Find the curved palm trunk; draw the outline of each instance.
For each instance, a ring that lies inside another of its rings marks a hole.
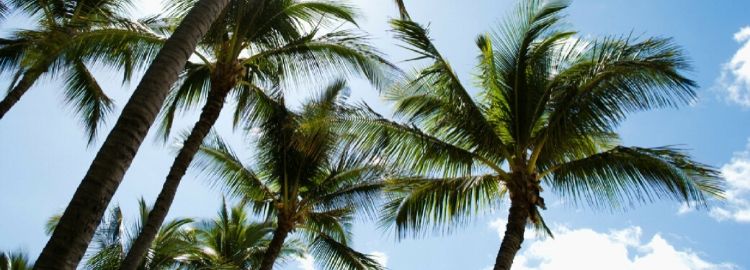
[[[496,259],[494,270],[510,270],[515,256],[520,249],[524,238],[524,234],[529,216],[529,203],[524,200],[511,198],[511,207],[510,207],[506,229],[501,246]]]
[[[194,50],[198,42],[227,5],[230,0],[200,0],[191,10],[173,34],[167,41],[147,71],[125,107],[120,117],[97,154],[61,218],[59,223],[35,264],[34,269],[51,269],[72,270],[76,268],[82,257],[105,210],[162,106],[170,87],[177,79],[179,73]]]
[[[43,72],[34,72],[30,71],[25,73],[21,79],[6,96],[0,103],[0,118],[1,120],[4,116],[20,99],[33,85]]]
[[[284,244],[285,240],[292,229],[292,223],[287,221],[283,221],[283,218],[280,218],[277,228],[274,232],[273,238],[269,244],[268,248],[265,253],[262,261],[260,265],[259,270],[272,270],[276,260],[278,257]]]
[[[195,155],[198,151],[204,139],[208,134],[218,118],[222,109],[227,96],[232,85],[224,83],[211,90],[198,121],[194,126],[191,132],[184,142],[182,147],[174,161],[161,191],[155,203],[153,208],[150,212],[147,220],[139,235],[132,245],[120,267],[121,270],[136,270],[148,251],[149,247],[156,237],[165,219],[172,204],[180,183]]]

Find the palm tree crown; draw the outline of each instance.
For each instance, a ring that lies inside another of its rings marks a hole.
[[[8,111],[38,79],[46,74],[53,76],[63,75],[65,86],[65,102],[70,104],[82,120],[90,142],[95,138],[97,127],[112,109],[113,105],[112,101],[98,83],[89,68],[93,63],[117,69],[123,72],[125,82],[131,77],[133,71],[148,61],[141,61],[152,57],[161,42],[159,38],[152,34],[147,27],[122,15],[131,4],[129,0],[117,0],[95,1],[88,0],[66,1],[30,1],[14,0],[9,2],[15,9],[28,15],[34,20],[35,28],[14,31],[9,37],[0,39],[0,71],[14,74],[7,95],[0,103],[0,119],[4,116]]]
[[[125,263],[125,270],[132,270],[167,214],[181,180],[202,142],[218,119],[228,97],[236,97],[235,124],[247,108],[250,99],[259,88],[269,85],[291,84],[303,81],[309,82],[334,75],[362,75],[379,86],[388,82],[392,66],[381,57],[379,53],[366,43],[364,37],[347,30],[338,30],[320,35],[321,28],[336,22],[354,23],[354,13],[351,7],[339,3],[329,2],[285,0],[263,0],[259,1],[238,0],[230,2],[230,6],[212,26],[195,54],[202,61],[188,64],[180,82],[172,93],[164,109],[163,133],[168,136],[176,111],[201,106],[201,114],[174,160],[142,236],[138,238]],[[172,5],[178,14],[187,6],[193,5],[191,0],[175,0]]]
[[[356,24],[356,13],[352,7],[338,2],[285,0],[268,0],[258,1],[238,0],[230,2],[228,9],[211,28],[195,53],[199,61],[189,62],[170,95],[162,113],[161,132],[167,140],[177,113],[203,107],[211,96],[211,89],[221,89],[234,95],[234,99],[238,104],[234,113],[235,125],[239,122],[243,110],[247,109],[248,100],[255,88],[278,84],[310,83],[322,79],[348,75],[363,75],[378,87],[382,88],[389,83],[395,67],[382,58],[379,52],[368,44],[366,36],[350,29],[325,32],[325,28],[340,23]],[[171,6],[177,18],[195,0],[173,0]]]
[[[139,199],[139,220],[130,224],[125,223],[120,207],[113,207],[110,211],[108,216],[103,219],[97,230],[91,243],[84,268],[102,270],[110,269],[114,270],[119,268],[127,250],[139,232],[147,217],[150,210],[144,200]],[[173,269],[182,263],[181,259],[185,254],[189,254],[193,249],[192,244],[185,235],[187,226],[193,222],[191,219],[180,218],[169,221],[160,228],[158,236],[151,246],[147,259],[142,262],[138,269],[143,270]]]
[[[378,269],[382,268],[369,256],[349,248],[351,220],[357,212],[372,213],[384,182],[380,180],[383,168],[369,159],[352,154],[350,148],[339,143],[339,134],[332,124],[334,119],[346,111],[342,103],[344,87],[344,82],[337,82],[330,86],[316,98],[305,103],[299,112],[286,107],[282,90],[254,91],[252,110],[246,117],[248,125],[257,131],[258,140],[255,147],[256,157],[252,165],[245,165],[230,147],[216,136],[208,139],[202,147],[195,165],[210,179],[231,193],[245,199],[260,214],[276,219],[277,227],[260,269],[270,269],[274,260],[274,246],[284,242],[288,234],[299,231],[308,250],[322,269]]]
[[[472,96],[449,64],[432,43],[426,28],[405,16],[392,22],[395,33],[417,57],[428,64],[387,94],[395,104],[395,115],[404,122],[389,120],[364,107],[345,122],[355,135],[353,141],[364,154],[381,153],[383,161],[412,175],[393,180],[392,190],[399,195],[386,206],[383,223],[394,224],[399,237],[435,230],[446,232],[452,228],[448,224],[465,221],[476,212],[495,208],[507,193],[511,203],[506,233],[494,269],[509,269],[514,255],[523,241],[523,233],[527,222],[549,232],[539,211],[546,208],[542,194],[544,185],[567,201],[587,203],[595,207],[621,208],[656,199],[673,198],[691,203],[704,203],[707,194],[719,195],[721,191],[716,170],[694,161],[682,151],[673,147],[644,148],[619,145],[615,129],[629,113],[658,108],[673,107],[693,101],[695,83],[681,74],[689,66],[680,49],[668,39],[607,38],[587,41],[560,27],[561,13],[567,4],[559,2],[528,1],[521,4],[516,13],[493,33],[479,36],[476,41],[478,47],[477,82],[480,95]]]
[[[247,269],[256,269],[260,263],[270,241],[275,225],[271,223],[259,223],[250,221],[251,213],[247,212],[245,203],[240,203],[230,208],[224,202],[216,218],[198,223],[195,229],[190,230],[187,236],[194,245],[194,251],[184,258],[187,269],[234,269],[238,270]],[[284,261],[293,256],[301,256],[303,250],[298,241],[288,241],[283,248],[279,256],[280,261]]]

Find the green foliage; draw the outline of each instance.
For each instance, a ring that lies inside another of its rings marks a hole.
[[[82,122],[90,143],[94,140],[99,126],[113,109],[113,103],[100,86],[89,70],[91,66],[100,65],[122,71],[126,82],[132,75],[133,71],[145,65],[158,49],[162,40],[146,28],[143,21],[134,21],[123,16],[125,9],[131,5],[130,1],[120,0],[95,1],[89,0],[65,1],[34,1],[12,0],[8,4],[16,10],[27,15],[34,21],[35,28],[18,30],[0,40],[0,72],[14,74],[8,89],[13,89],[24,79],[32,84],[44,76],[63,76],[65,87],[64,95],[66,103],[71,106]]]
[[[204,104],[212,84],[231,82],[233,99],[237,104],[234,114],[234,125],[238,126],[251,108],[258,89],[289,87],[296,85],[314,85],[324,79],[337,79],[342,76],[360,76],[368,79],[379,88],[383,88],[390,83],[397,69],[385,60],[378,51],[369,44],[367,36],[355,30],[350,29],[338,30],[341,23],[355,24],[357,14],[353,8],[340,2],[283,0],[279,1],[239,1],[232,1],[220,20],[214,24],[195,53],[201,61],[188,63],[178,82],[171,93],[162,112],[160,131],[164,140],[168,139],[176,116],[185,111],[198,108]],[[193,4],[194,0],[175,0],[170,2],[170,8],[177,17],[184,15],[184,8]]]
[[[346,88],[343,81],[337,81],[328,87],[314,98],[305,102],[299,111],[289,109],[284,102],[283,92],[255,89],[245,123],[257,138],[252,166],[245,164],[225,142],[214,134],[205,141],[193,165],[206,178],[229,193],[241,199],[259,214],[280,222],[292,222],[294,236],[299,235],[309,252],[324,269],[382,269],[371,256],[355,251],[348,247],[351,237],[351,222],[358,213],[374,215],[385,183],[382,179],[384,168],[370,157],[355,154],[349,146],[340,142],[341,135],[336,127],[337,119],[350,110],[344,103]]]
[[[127,250],[141,230],[150,210],[142,198],[139,202],[139,221],[128,226],[124,222],[122,212],[118,206],[111,209],[108,216],[104,218],[98,227],[88,251],[84,268],[102,270],[119,268]],[[193,223],[192,219],[176,219],[167,222],[161,227],[157,236],[150,248],[147,256],[141,264],[138,269],[173,269],[182,263],[182,258],[194,250],[193,245],[186,236],[186,225]]]
[[[193,244],[192,252],[183,257],[183,263],[189,269],[252,269],[259,264],[271,238],[275,225],[271,223],[260,223],[250,222],[250,217],[246,210],[246,205],[242,202],[230,208],[224,202],[217,218],[198,223],[196,227],[188,232],[187,236]],[[298,241],[288,241],[282,249],[279,260],[284,261],[294,256],[301,256],[303,249]]]
[[[31,270],[33,267],[33,263],[30,263],[27,255],[23,252],[0,252],[0,270]]]
[[[398,237],[435,232],[444,233],[480,214],[495,210],[507,192],[512,199],[529,203],[529,222],[539,229],[547,229],[539,211],[545,207],[540,193],[544,184],[559,196],[594,206],[621,209],[657,199],[670,198],[698,205],[706,204],[707,196],[721,196],[722,184],[715,169],[695,161],[682,151],[670,147],[644,148],[620,146],[615,130],[628,114],[660,108],[672,108],[691,103],[696,98],[694,82],[682,74],[690,66],[681,49],[669,39],[620,37],[587,40],[563,28],[563,11],[568,3],[555,1],[523,1],[514,14],[493,32],[479,36],[476,40],[479,51],[475,80],[480,94],[472,96],[431,40],[427,28],[410,20],[407,13],[391,23],[395,34],[416,57],[409,59],[423,66],[388,90],[386,95],[395,105],[395,121],[385,118],[363,105],[342,118],[340,126],[350,134],[345,140],[362,155],[379,155],[385,165],[408,177],[392,177],[392,197],[386,205],[382,222],[395,228]]]
[[[225,269],[229,270],[252,269],[258,265],[270,241],[275,224],[267,222],[259,223],[250,221],[251,215],[246,211],[246,203],[240,203],[230,208],[224,202],[220,211],[215,219],[198,222],[185,218],[171,220],[162,225],[144,260],[138,269],[148,270],[167,269]],[[142,229],[150,210],[142,198],[139,202],[139,220],[127,226],[124,222],[122,212],[119,207],[113,207],[98,227],[88,251],[84,268],[102,270],[119,268],[128,249]],[[300,241],[291,239],[283,247],[279,260],[283,262],[295,256],[301,256],[304,249]],[[24,257],[19,254],[6,255],[11,259],[12,265],[28,265]],[[47,231],[51,233],[59,220],[59,216],[52,216],[47,225]],[[27,268],[8,268],[13,270]]]

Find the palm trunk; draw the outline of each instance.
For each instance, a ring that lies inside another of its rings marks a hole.
[[[272,270],[276,260],[278,257],[284,244],[285,240],[289,233],[292,229],[292,223],[287,221],[283,218],[279,218],[279,222],[275,231],[272,239],[265,253],[262,261],[260,265],[259,270]]]
[[[524,238],[524,234],[529,216],[529,204],[527,201],[520,199],[515,199],[511,195],[511,206],[509,211],[508,220],[504,237],[495,262],[494,270],[510,270],[515,256],[520,249]]]
[[[53,233],[36,262],[33,269],[49,269],[72,270],[76,268],[83,256],[98,224],[113,195],[117,189],[164,102],[169,89],[176,79],[195,49],[198,42],[228,4],[230,0],[200,0],[191,10],[163,47],[147,71],[125,107],[117,122],[100,149],[66,209]]]
[[[181,149],[176,157],[168,174],[166,180],[153,208],[150,212],[147,220],[139,235],[132,245],[119,269],[121,270],[136,270],[141,261],[147,253],[150,246],[157,234],[165,219],[172,204],[180,183],[195,155],[218,118],[230,89],[232,85],[222,84],[219,86],[217,85],[210,93],[198,121],[185,141]]]
[[[6,96],[0,103],[0,118],[1,120],[4,116],[20,99],[33,85],[42,73],[43,72],[37,72],[29,71],[24,73],[23,77],[21,79]]]

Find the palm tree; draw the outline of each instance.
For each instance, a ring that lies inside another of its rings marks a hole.
[[[132,244],[134,238],[142,228],[150,210],[142,198],[138,201],[139,211],[139,221],[132,223],[129,227],[125,226],[122,212],[120,207],[116,206],[110,209],[108,217],[103,218],[96,231],[93,242],[88,249],[88,254],[84,269],[94,269],[99,270],[116,269],[120,267],[126,251]],[[181,218],[167,222],[159,231],[157,238],[149,249],[149,257],[137,268],[143,270],[170,269],[182,265],[181,259],[194,251],[194,244],[188,235],[188,226],[194,222],[190,219]],[[56,215],[49,219],[46,230],[50,234],[58,224],[60,216]]]
[[[84,254],[96,227],[112,197],[139,148],[165,100],[170,87],[177,79],[180,72],[200,40],[213,22],[228,4],[230,0],[200,0],[190,11],[164,45],[155,58],[123,110],[117,122],[100,149],[62,216],[59,223],[36,263],[34,269],[75,269]]]
[[[689,66],[680,49],[668,39],[653,38],[637,40],[626,37],[586,41],[560,27],[561,12],[567,6],[561,2],[524,1],[517,13],[494,33],[479,36],[476,41],[479,48],[477,79],[479,94],[474,98],[430,39],[426,27],[407,19],[391,21],[396,34],[427,66],[389,92],[388,98],[395,102],[396,121],[387,119],[366,108],[347,118],[346,125],[355,135],[351,142],[364,154],[379,153],[385,163],[407,172],[404,177],[394,178],[391,189],[396,197],[385,206],[382,223],[394,224],[398,237],[417,235],[431,231],[450,232],[451,226],[469,221],[472,216],[497,207],[506,193],[510,201],[508,221],[494,269],[510,269],[515,255],[521,246],[527,223],[549,232],[539,211],[544,208],[543,185],[565,200],[597,207],[625,208],[657,199],[671,198],[702,205],[708,195],[721,196],[721,183],[714,169],[691,159],[684,151],[671,147],[644,148],[619,145],[615,129],[629,113],[690,103],[695,99],[694,82],[681,74]]]
[[[32,269],[33,264],[28,261],[27,255],[22,252],[0,252],[0,270],[28,270]]]
[[[94,140],[99,125],[112,109],[113,103],[91,73],[89,66],[98,63],[117,68],[124,72],[124,82],[130,78],[134,69],[138,68],[142,62],[136,59],[148,59],[160,42],[159,38],[147,31],[145,27],[138,22],[129,20],[121,15],[126,7],[130,5],[130,0],[108,0],[102,1],[81,0],[77,1],[11,1],[17,9],[26,13],[35,20],[36,28],[14,31],[9,38],[0,39],[0,71],[13,73],[9,92],[0,103],[0,120],[42,76],[63,76],[65,84],[65,102],[72,106],[83,122],[90,142]],[[7,10],[4,5],[0,5],[0,11]]]
[[[343,99],[344,83],[340,81],[330,86],[317,97],[302,105],[302,110],[298,112],[287,108],[282,91],[257,89],[252,92],[252,108],[244,114],[251,129],[258,131],[254,165],[244,164],[230,147],[217,136],[213,135],[206,139],[198,154],[195,166],[212,182],[224,187],[226,191],[245,200],[259,214],[275,220],[277,225],[258,270],[268,270],[272,268],[287,238],[291,235],[302,234],[301,239],[321,269],[383,269],[369,256],[349,248],[351,221],[356,213],[372,214],[384,183],[380,178],[384,168],[370,159],[352,154],[347,146],[338,143],[341,134],[334,129],[332,120],[346,110],[342,103]]]
[[[245,203],[240,203],[229,209],[224,202],[217,218],[199,223],[195,229],[191,230],[187,235],[194,246],[193,252],[184,257],[184,265],[190,269],[225,269],[230,270],[255,269],[259,264],[271,238],[274,227],[273,223],[257,223],[249,221],[250,214],[246,210]],[[298,242],[285,243],[279,258],[284,260],[292,256],[300,256],[303,252]]]
[[[150,210],[144,200],[139,199],[139,221],[132,224],[126,229],[121,209],[117,207],[112,208],[108,218],[103,219],[96,232],[89,251],[84,269],[100,270],[119,269],[125,255],[126,250],[131,246],[136,236],[141,230]],[[149,256],[136,268],[142,270],[173,269],[182,263],[178,259],[193,251],[193,243],[186,237],[186,226],[192,223],[191,219],[182,218],[169,221],[161,227],[155,241],[149,248]]]
[[[355,23],[352,9],[348,6],[326,1],[266,0],[261,1],[237,0],[231,2],[229,8],[212,27],[196,53],[202,63],[189,63],[182,75],[182,80],[174,90],[166,107],[164,131],[168,136],[176,111],[202,105],[200,117],[185,140],[171,167],[144,231],[129,254],[123,269],[131,270],[144,254],[144,249],[151,241],[155,232],[165,218],[172,203],[180,182],[203,140],[216,122],[228,96],[233,95],[237,98],[238,111],[242,109],[252,91],[264,82],[281,83],[282,79],[289,81],[311,81],[309,78],[343,74],[363,74],[378,86],[387,81],[389,64],[379,56],[377,51],[366,44],[364,38],[346,30],[320,34],[318,27],[340,22]],[[175,0],[173,5],[179,11],[192,0]],[[307,27],[313,28],[308,32],[302,32]]]

